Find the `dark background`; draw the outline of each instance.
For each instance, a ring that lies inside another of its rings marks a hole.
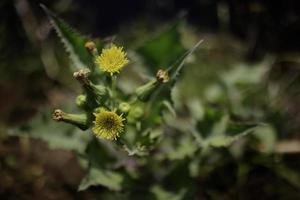
[[[246,53],[243,54],[245,61],[256,62],[268,53],[281,54],[300,52],[300,2],[296,0],[279,1],[281,0],[240,1],[188,0],[183,1],[179,0],[152,0],[148,1],[130,0],[117,1],[77,0],[54,1],[2,0],[0,4],[0,41],[0,60],[1,64],[0,68],[1,80],[0,90],[3,97],[10,95],[13,106],[5,105],[5,99],[1,97],[0,112],[3,120],[10,123],[26,118],[36,112],[36,106],[44,99],[46,89],[58,81],[54,74],[50,85],[46,81],[39,85],[39,80],[49,80],[49,73],[45,74],[45,60],[41,61],[39,53],[42,48],[55,48],[56,34],[51,30],[46,17],[39,5],[43,3],[78,30],[89,36],[102,38],[122,31],[126,33],[126,27],[138,21],[143,21],[150,25],[151,29],[158,29],[159,25],[173,21],[183,16],[190,24],[200,31],[216,34],[224,33],[245,43]],[[281,66],[283,71],[289,71],[289,66],[299,64],[288,62]],[[30,88],[29,80],[35,86],[37,82],[40,87]],[[20,88],[15,92],[11,87]],[[56,55],[60,51],[55,50]]]
[[[0,198],[13,197],[15,193],[20,194],[19,199],[40,199],[46,196],[55,199],[89,199],[93,197],[93,190],[78,194],[76,188],[84,173],[76,163],[76,159],[70,152],[49,150],[44,143],[35,140],[31,141],[33,147],[30,154],[26,155],[26,148],[19,138],[13,137],[5,138],[1,127],[12,127],[19,126],[23,129],[27,129],[25,123],[29,121],[38,113],[40,108],[46,105],[55,105],[56,101],[61,101],[60,96],[53,98],[57,88],[69,92],[75,90],[69,79],[69,72],[55,68],[47,59],[57,55],[59,63],[67,65],[67,61],[63,59],[59,60],[59,56],[65,55],[59,40],[49,25],[48,20],[39,5],[41,2],[78,30],[89,36],[102,38],[116,34],[126,32],[126,28],[138,21],[142,21],[153,29],[159,29],[161,25],[171,23],[179,18],[184,18],[194,28],[198,31],[216,36],[223,34],[242,42],[246,50],[243,56],[245,62],[254,63],[260,61],[268,54],[277,55],[299,53],[300,49],[300,0],[259,0],[255,1],[247,0],[240,1],[236,0],[151,0],[147,1],[135,0],[108,0],[104,1],[90,0],[40,0],[0,0],[0,7],[0,143],[0,163],[11,163],[9,155],[15,155],[19,160],[18,167],[11,165],[3,170],[0,164]],[[263,199],[259,185],[272,184],[274,174],[262,166],[257,166],[249,178],[254,182],[249,181],[246,189],[241,189],[241,193],[252,194],[249,198],[254,197]],[[298,93],[285,101],[288,111],[293,117],[287,118],[280,128],[284,134],[299,137],[300,109],[298,103],[300,98]],[[290,60],[285,60],[276,64],[277,74],[282,75],[287,74],[287,81],[290,74],[299,74],[300,61]],[[43,189],[43,195],[35,191],[40,191],[39,185],[42,180],[36,179],[41,164],[50,179],[44,181],[52,183],[52,187]],[[198,180],[200,184],[213,186],[218,185],[216,178],[208,181]],[[293,155],[286,158],[286,162],[297,167],[294,161],[300,159]],[[285,190],[292,195],[298,191],[292,186]],[[216,176],[228,173],[224,171],[216,172]],[[230,188],[223,189],[220,185],[221,191],[226,191],[230,194]],[[277,199],[271,194],[264,195],[271,199]],[[280,185],[282,180],[276,179],[276,184]],[[48,49],[54,49],[53,53],[44,51]],[[51,65],[54,68],[47,68],[47,64]],[[71,169],[62,171],[61,168]]]

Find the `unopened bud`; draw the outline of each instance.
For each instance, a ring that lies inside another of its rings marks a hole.
[[[63,115],[65,114],[62,110],[58,109],[57,109],[53,112],[52,116],[53,120],[58,121],[62,121],[63,119]]]
[[[158,81],[162,83],[167,83],[169,80],[170,79],[166,71],[165,71],[161,69],[159,69],[156,75],[157,82]]]
[[[59,109],[56,109],[53,113],[52,117],[53,117],[54,120],[59,122],[61,121],[72,124],[83,130],[86,130],[88,127],[88,123],[87,116],[84,114],[70,114],[66,113]]]
[[[86,106],[87,102],[87,100],[86,95],[78,95],[76,98],[76,105],[81,108],[84,108]]]
[[[119,110],[123,113],[128,113],[130,110],[130,104],[126,103],[127,102],[123,102],[119,104]]]
[[[91,41],[89,41],[85,43],[85,47],[91,54],[96,55],[97,53],[97,49],[95,43]]]
[[[86,84],[88,82],[88,78],[90,74],[90,70],[86,68],[84,69],[82,69],[73,73],[73,77],[83,84]]]

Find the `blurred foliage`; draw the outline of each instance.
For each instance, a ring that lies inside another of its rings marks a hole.
[[[256,63],[246,63],[243,58],[246,52],[242,43],[222,34],[216,37],[206,35],[204,43],[194,52],[193,46],[204,34],[197,32],[181,20],[163,31],[149,34],[149,38],[130,50],[129,54],[134,62],[126,68],[117,86],[125,93],[129,91],[124,87],[135,75],[137,80],[128,87],[140,85],[148,81],[143,73],[148,72],[150,76],[161,67],[166,68],[172,64],[189,49],[183,59],[185,67],[176,84],[172,83],[167,88],[159,88],[159,93],[152,95],[160,104],[153,103],[148,107],[154,114],[145,119],[141,123],[158,125],[151,129],[146,129],[142,132],[136,132],[137,127],[142,126],[138,123],[128,128],[124,136],[128,143],[124,150],[115,144],[94,138],[88,130],[84,132],[66,124],[55,123],[50,120],[50,109],[46,108],[29,123],[19,128],[10,129],[8,134],[42,139],[53,149],[71,150],[75,153],[82,168],[87,172],[81,182],[78,190],[99,189],[98,198],[104,199],[218,199],[300,199],[299,143],[295,142],[299,135],[297,104],[299,93],[299,63],[287,64],[273,55],[266,56],[263,60]],[[92,65],[84,46],[86,38],[75,32],[67,24],[51,13],[47,11],[67,50],[75,66]],[[1,189],[12,188],[11,175],[5,171],[1,183]],[[63,109],[77,111],[68,97],[64,97]],[[14,167],[14,158],[6,157],[1,161],[1,165]],[[183,64],[179,58],[179,64],[175,62],[175,69],[181,69]],[[170,74],[177,78],[177,71]],[[72,77],[70,72],[65,76]],[[120,35],[120,39],[128,37]],[[162,101],[163,97],[169,101]],[[70,64],[71,71],[74,65]],[[139,133],[139,138],[135,137]]]

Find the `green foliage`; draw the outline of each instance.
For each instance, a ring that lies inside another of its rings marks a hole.
[[[23,134],[27,134],[29,132],[31,137],[40,139],[47,142],[51,149],[60,149],[71,150],[79,153],[83,153],[89,140],[89,135],[88,135],[75,127],[60,123],[52,123],[52,121],[48,121],[50,117],[51,119],[50,110],[46,110],[38,116],[27,126],[18,131],[17,129],[10,134],[17,134],[20,130]]]
[[[166,199],[175,200],[179,200],[183,198],[185,191],[184,189],[181,190],[177,193],[175,193],[169,192],[165,190],[159,186],[153,186],[150,190],[154,195],[156,200],[162,200]]]
[[[265,167],[271,168],[277,176],[288,179],[293,175],[293,171],[285,170],[284,166],[277,168],[270,167],[269,163],[259,163],[262,156],[274,154],[277,142],[277,131],[274,127],[269,117],[273,112],[266,99],[267,93],[263,90],[261,82],[266,72],[266,63],[261,63],[254,66],[235,64],[229,69],[216,73],[214,66],[219,66],[224,63],[210,63],[211,69],[205,71],[207,67],[204,57],[210,53],[211,49],[203,49],[196,51],[203,41],[202,39],[184,53],[184,48],[180,41],[182,35],[178,30],[178,23],[147,41],[134,52],[140,56],[150,66],[154,66],[151,71],[152,79],[145,81],[133,93],[125,93],[120,87],[123,83],[123,79],[129,79],[133,77],[123,77],[119,79],[103,72],[99,75],[98,71],[93,69],[94,54],[89,53],[84,46],[89,39],[81,36],[75,32],[64,22],[43,6],[53,25],[70,53],[70,58],[81,71],[76,71],[74,77],[81,83],[83,92],[75,101],[81,114],[73,114],[63,113],[70,121],[62,120],[75,125],[82,128],[82,122],[89,129],[84,133],[71,126],[49,122],[49,115],[41,116],[32,122],[28,132],[34,137],[40,138],[48,142],[51,147],[72,150],[76,152],[83,167],[87,172],[79,187],[80,191],[93,187],[101,186],[106,189],[101,192],[101,197],[107,199],[141,199],[140,193],[144,199],[194,199],[198,194],[197,181],[201,181],[210,186],[210,180],[220,177],[218,173],[229,175],[216,187],[204,192],[206,197],[215,198],[222,196],[222,191],[218,191],[218,187],[229,186],[233,188],[242,187],[252,169],[252,164],[256,162]],[[109,141],[93,136],[91,132],[95,126],[95,116],[104,108],[115,113],[124,119],[124,130],[116,140]],[[153,74],[162,66],[168,66],[160,76]],[[203,70],[208,74],[209,80],[198,76]],[[298,177],[294,176],[290,183],[298,187]],[[187,66],[185,76],[181,74],[184,66]],[[61,120],[60,115],[53,115],[57,121]],[[141,67],[133,62],[129,67]],[[201,61],[193,62],[193,59],[200,57]],[[137,73],[140,79],[146,75]],[[187,93],[193,87],[193,95]],[[84,115],[87,123],[80,119]],[[233,179],[237,179],[236,185],[233,184]],[[96,45],[99,51],[102,46]],[[87,65],[92,70],[88,72]]]
[[[157,70],[166,66],[167,66],[171,65],[174,61],[186,51],[180,42],[180,36],[179,29],[180,23],[177,23],[173,25],[173,26],[168,28],[168,29],[157,34],[152,38],[147,41],[141,46],[137,49],[137,52],[141,54],[145,60],[152,68],[151,67],[153,73]]]
[[[121,174],[111,171],[103,170],[96,168],[91,168],[86,176],[82,181],[79,186],[79,191],[84,190],[85,190],[91,186],[96,186],[101,185],[108,188],[112,190],[118,191],[122,189],[123,176]]]

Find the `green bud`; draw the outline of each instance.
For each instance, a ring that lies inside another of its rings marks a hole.
[[[86,95],[78,95],[76,98],[76,105],[81,108],[84,108],[86,106],[87,102]]]
[[[125,102],[121,102],[119,105],[119,110],[123,113],[128,113],[130,110],[130,104],[129,104]]]
[[[94,42],[90,41],[89,41],[85,43],[85,47],[87,50],[89,52],[93,55],[95,56],[98,55],[98,51],[96,47],[96,44]]]
[[[83,130],[89,129],[88,128],[88,118],[86,114],[70,114],[66,113],[59,109],[56,109],[53,113],[52,117],[53,117],[54,120],[59,122],[61,121],[72,124]]]

